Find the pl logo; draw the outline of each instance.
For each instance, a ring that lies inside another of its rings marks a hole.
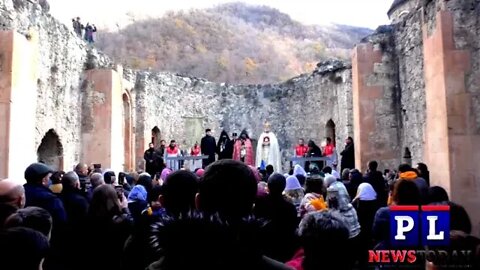
[[[448,205],[427,205],[425,206],[421,206],[421,212],[419,206],[390,206],[391,215],[390,216],[390,242],[393,246],[400,247],[411,247],[420,245],[429,246],[448,246],[450,239],[449,235],[450,229],[450,216],[449,212],[450,208]]]

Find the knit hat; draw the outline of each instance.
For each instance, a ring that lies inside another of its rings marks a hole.
[[[295,176],[288,176],[286,180],[286,184],[285,191],[291,190],[300,189],[302,188],[298,180]]]
[[[48,173],[53,173],[53,170],[48,166],[42,163],[33,163],[27,167],[24,173],[25,180],[30,183],[37,183],[41,181]]]

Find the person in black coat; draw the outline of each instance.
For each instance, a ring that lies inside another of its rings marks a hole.
[[[53,172],[47,165],[40,163],[32,163],[25,171],[25,178],[27,183],[24,185],[26,202],[25,203],[25,207],[31,206],[35,206],[43,208],[49,212],[52,216],[54,227],[54,232],[56,227],[61,226],[66,222],[66,213],[62,201],[47,187],[49,179]]]
[[[230,143],[230,139],[226,131],[224,130],[223,130],[218,141],[217,146],[217,150],[218,158],[219,160],[224,159],[232,159],[233,151],[233,144]]]
[[[202,138],[201,143],[201,151],[203,155],[207,155],[208,159],[202,161],[203,163],[203,168],[207,167],[211,163],[215,162],[216,144],[215,138],[211,135],[211,129],[206,129],[206,135]]]
[[[380,207],[386,206],[387,205],[388,193],[386,182],[381,172],[377,170],[379,164],[375,161],[370,161],[368,164],[368,168],[367,172],[364,176],[364,182],[371,184],[377,194],[377,200]]]
[[[67,216],[67,223],[71,226],[81,224],[85,221],[87,214],[89,205],[87,199],[83,195],[80,189],[80,184],[78,175],[74,172],[67,172],[62,179],[62,186],[63,184],[62,192],[60,197],[63,203]]]
[[[58,255],[61,255],[65,266],[69,262],[74,261],[78,259],[78,255],[84,252],[79,245],[83,238],[82,231],[86,223],[89,204],[82,191],[81,192],[79,177],[75,172],[68,172],[63,176],[62,181],[63,188],[60,197],[64,205],[67,216],[67,223],[62,233],[61,244],[61,248]],[[80,269],[78,268],[72,267],[72,269]]]
[[[238,135],[237,133],[232,133],[232,135],[231,139],[227,142],[226,147],[227,150],[231,152],[230,157],[230,159],[234,159],[233,158],[234,145],[237,139]]]
[[[283,196],[282,193],[286,185],[286,180],[284,176],[280,174],[272,174],[268,179],[269,194],[265,197],[257,198],[254,209],[254,215],[258,218],[264,218],[270,222],[262,228],[263,232],[261,235],[265,238],[259,242],[264,243],[262,248],[265,255],[275,260],[282,262],[291,259],[297,246],[295,243],[295,234],[298,223],[297,215],[297,211],[294,205],[286,200]],[[277,239],[283,239],[280,241]]]
[[[145,171],[151,175],[151,176],[155,175],[156,170],[155,168],[156,162],[155,164],[156,155],[153,143],[149,143],[149,147],[144,153],[145,167]]]
[[[346,141],[345,147],[344,150],[339,154],[342,156],[341,163],[341,171],[342,171],[347,168],[350,169],[354,169],[355,167],[355,158],[353,139],[349,136]]]
[[[24,176],[27,182],[24,186],[25,192],[25,207],[32,206],[40,207],[48,211],[52,217],[53,225],[50,242],[52,250],[51,255],[45,259],[44,265],[45,269],[62,269],[60,251],[61,250],[62,232],[65,226],[67,216],[62,202],[48,187],[49,179],[53,172],[53,170],[43,163],[33,163],[25,169]]]

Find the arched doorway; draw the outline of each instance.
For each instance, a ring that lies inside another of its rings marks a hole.
[[[122,94],[123,105],[122,107],[123,123],[123,127],[124,149],[124,171],[130,171],[132,168],[132,162],[133,164],[132,157],[133,159],[132,150],[132,129],[131,112],[131,108],[130,99],[127,93]]]
[[[159,147],[160,145],[161,138],[161,134],[160,130],[156,125],[152,130],[151,139],[151,143],[153,143],[155,148]]]
[[[38,161],[49,165],[52,169],[57,170],[63,170],[63,147],[61,143],[58,135],[54,129],[50,129],[45,135],[42,140],[40,146],[38,147],[37,154]]]
[[[327,121],[325,128],[325,137],[330,137],[332,140],[333,145],[336,146],[336,139],[335,124],[332,119],[331,119]]]

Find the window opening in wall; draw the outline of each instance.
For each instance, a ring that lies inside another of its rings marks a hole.
[[[63,147],[61,143],[58,135],[54,129],[50,129],[44,136],[39,147],[38,146],[37,155],[38,161],[48,165],[55,170],[63,170]]]
[[[332,140],[333,145],[336,146],[336,137],[335,124],[331,118],[329,121],[327,121],[325,129],[325,137],[330,137]]]

